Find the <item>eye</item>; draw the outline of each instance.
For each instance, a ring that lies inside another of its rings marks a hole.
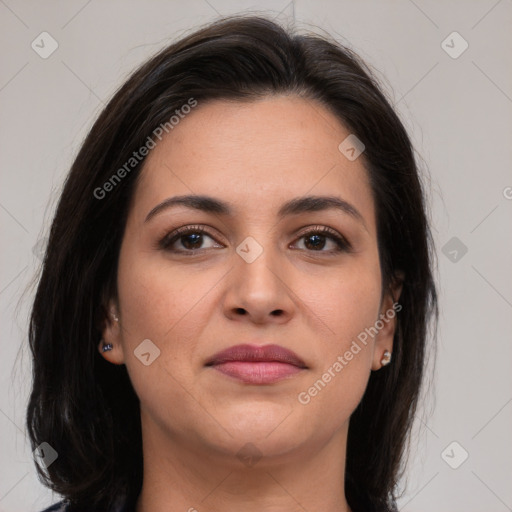
[[[212,248],[221,248],[225,246],[216,242],[203,226],[185,226],[174,231],[168,234],[158,242],[158,248],[171,252],[180,253],[193,253],[195,251]]]
[[[168,252],[192,255],[201,250],[216,248],[224,248],[225,246],[217,242],[213,236],[206,230],[204,226],[185,226],[165,235],[157,244],[157,248]],[[327,253],[350,252],[352,248],[349,242],[341,235],[334,230],[324,226],[312,227],[302,234],[291,248],[313,252]]]
[[[331,253],[341,252],[342,251],[349,252],[352,248],[349,242],[342,236],[332,229],[324,226],[322,227],[319,226],[309,230],[300,236],[298,245],[298,249],[316,252]]]

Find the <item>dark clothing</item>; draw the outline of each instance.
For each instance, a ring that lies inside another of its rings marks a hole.
[[[126,499],[123,497],[121,497],[117,500],[117,504],[108,511],[100,511],[103,512],[135,512],[135,503],[126,503]],[[69,507],[66,501],[63,500],[42,511],[43,512],[69,512]],[[101,512],[94,510],[96,511],[91,510],[90,512]]]

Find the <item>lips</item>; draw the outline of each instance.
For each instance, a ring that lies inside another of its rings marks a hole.
[[[294,352],[277,345],[269,345],[261,346],[244,344],[231,347],[214,355],[205,365],[211,367],[225,375],[248,384],[268,384],[292,377],[307,368],[303,360],[298,357]]]
[[[305,363],[292,351],[277,345],[270,345],[260,346],[245,344],[231,347],[216,354],[205,364],[209,366],[220,364],[231,361],[246,362],[277,362],[286,363],[301,368],[306,368]]]

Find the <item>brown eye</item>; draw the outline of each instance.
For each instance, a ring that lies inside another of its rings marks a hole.
[[[304,237],[305,242],[304,243],[307,249],[316,250],[320,250],[324,248],[326,244],[326,236],[317,234],[311,234]]]
[[[212,248],[222,248],[224,246],[215,241],[215,239],[201,226],[194,226],[190,227],[185,227],[174,231],[165,236],[158,244],[158,248],[166,251],[178,253],[192,253],[196,251]]]
[[[327,253],[333,253],[343,251],[347,252],[351,250],[351,246],[346,239],[329,228],[325,227],[320,228],[316,228],[309,231],[302,235],[298,240],[303,240],[302,245],[304,246],[297,248],[309,251]]]
[[[191,234],[181,235],[178,239],[181,243],[184,248],[191,250],[196,249],[200,249],[203,241],[204,234],[194,233],[189,233]]]

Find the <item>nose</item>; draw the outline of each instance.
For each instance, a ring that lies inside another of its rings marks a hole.
[[[242,320],[256,324],[275,323],[286,323],[293,317],[296,307],[293,298],[292,284],[285,264],[273,250],[265,249],[255,261],[249,262],[238,255],[234,255],[234,268],[228,275],[228,287],[224,301],[224,312],[227,317],[234,320]]]

